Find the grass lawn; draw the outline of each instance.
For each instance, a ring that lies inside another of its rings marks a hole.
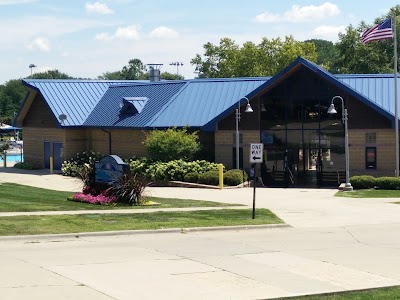
[[[42,216],[32,216],[4,217],[0,218],[0,236],[13,235],[54,234],[65,233],[92,232],[101,231],[132,230],[142,230],[170,228],[208,227],[223,226],[246,225],[277,224],[284,223],[279,218],[267,209],[256,209],[256,218],[252,220],[252,209],[224,209],[222,210],[199,211],[183,212],[163,212],[128,214],[100,214],[78,215]]]
[[[151,208],[152,206],[133,206],[112,205],[108,206],[96,205],[67,201],[67,197],[71,196],[74,193],[68,192],[63,192],[50,190],[27,186],[9,183],[2,183],[0,186],[0,212],[20,212],[43,211],[56,211],[79,210],[99,210],[122,209],[140,209]],[[197,207],[214,207],[233,206],[235,205],[208,201],[173,199],[149,197],[147,199],[161,204],[156,207],[163,208]]]
[[[400,198],[400,190],[379,190],[370,189],[366,190],[355,190],[347,192],[343,192],[341,191],[336,193],[335,196],[340,197],[362,198]]]
[[[307,296],[298,297],[282,298],[282,300],[342,300],[400,300],[400,287],[396,286],[398,287],[381,288],[369,290],[361,291],[355,291],[339,293],[335,293],[327,295]]]

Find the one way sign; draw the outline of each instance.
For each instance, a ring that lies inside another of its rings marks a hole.
[[[262,143],[258,143],[256,144],[250,144],[250,163],[262,163],[263,161],[263,145]]]

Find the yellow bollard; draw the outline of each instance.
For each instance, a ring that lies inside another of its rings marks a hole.
[[[7,167],[6,158],[7,160],[6,156],[7,158],[6,152],[4,152],[3,159],[3,163],[4,167]]]
[[[50,157],[50,174],[53,174],[53,157]]]
[[[222,189],[223,189],[223,164],[219,164],[218,166],[219,176],[219,188]]]

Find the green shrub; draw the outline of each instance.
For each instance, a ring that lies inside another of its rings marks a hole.
[[[219,174],[218,170],[211,170],[209,171],[208,171],[199,175],[199,179],[198,182],[202,184],[212,185],[217,186],[219,185]]]
[[[377,188],[384,190],[399,190],[400,188],[400,178],[398,177],[379,177],[381,178],[376,178],[376,184]]]
[[[247,180],[248,175],[247,174],[247,173],[242,171],[242,170],[233,169],[224,173],[224,184],[230,186],[235,186],[240,184]]]
[[[41,168],[37,165],[32,163],[24,162],[19,162],[15,164],[14,163],[14,168],[28,170],[36,170]]]
[[[153,161],[145,157],[139,158],[134,157],[129,159],[128,159],[127,163],[129,164],[131,172],[135,174],[140,174],[138,175],[144,176],[146,175],[146,171],[153,162]]]
[[[108,194],[117,197],[117,202],[122,203],[129,205],[138,205],[142,204],[144,198],[143,195],[144,190],[147,184],[148,183],[146,179],[136,174],[128,173],[121,176],[113,182],[112,186],[107,190]]]
[[[88,164],[94,167],[94,165],[95,161],[99,160],[103,155],[98,152],[90,151],[86,151],[81,153],[77,153],[76,156],[68,160],[63,162],[61,170],[63,175],[66,176],[70,176],[74,177],[79,175],[78,174],[82,171],[82,167],[86,164]]]
[[[181,159],[167,162],[153,161],[148,159],[142,158],[133,158],[128,160],[132,173],[148,178],[152,180],[165,180],[169,181],[173,180],[177,180],[181,181],[184,180],[185,175],[192,172],[204,173],[210,170],[218,170],[218,164],[202,160],[187,162]]]
[[[350,178],[350,182],[354,189],[370,189],[375,187],[376,185],[376,178],[372,176],[367,175],[363,175],[361,176],[354,176]]]
[[[184,180],[185,182],[196,183],[198,182],[199,178],[199,173],[197,172],[190,172],[186,174],[185,173]]]
[[[165,130],[153,130],[147,134],[143,142],[143,144],[153,159],[165,162],[181,159],[188,161],[194,158],[199,151],[200,147],[198,132],[188,133],[186,128],[181,129],[173,128],[169,128]]]

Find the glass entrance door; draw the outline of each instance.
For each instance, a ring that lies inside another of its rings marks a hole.
[[[295,179],[295,186],[301,186],[318,187],[321,181],[323,168],[320,153],[321,153],[320,149],[316,148],[298,148],[297,151],[297,161],[295,161],[292,167],[294,171]]]

